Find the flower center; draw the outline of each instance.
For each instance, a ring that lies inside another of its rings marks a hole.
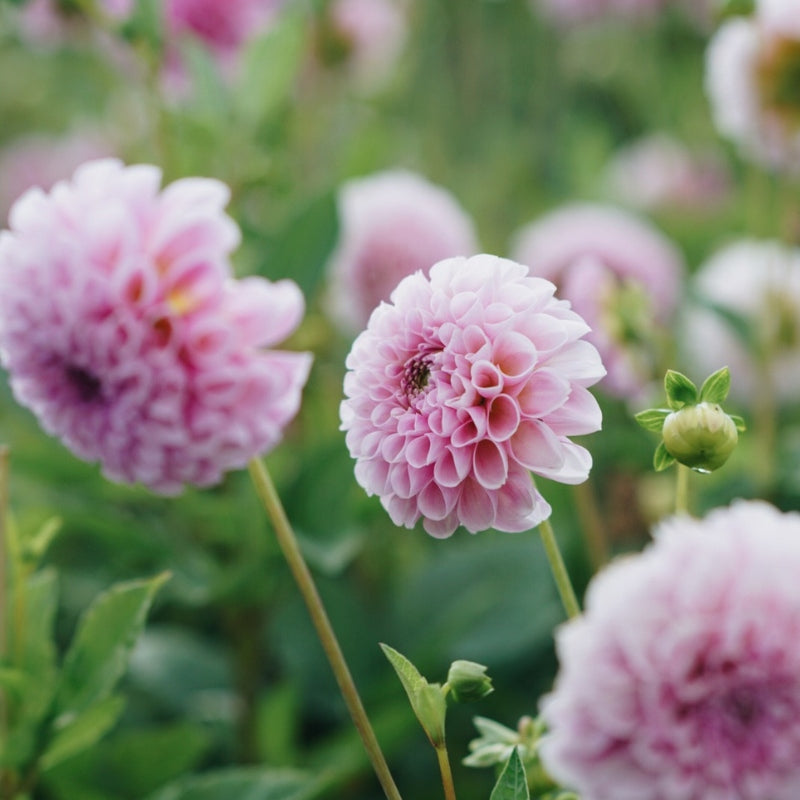
[[[416,403],[419,397],[424,394],[429,384],[431,373],[431,368],[434,358],[432,353],[424,353],[410,358],[406,361],[401,378],[401,391],[411,406]]]
[[[80,401],[87,403],[91,403],[99,398],[101,394],[101,383],[98,378],[88,371],[80,367],[73,365],[67,365],[65,371],[68,383],[71,385]]]

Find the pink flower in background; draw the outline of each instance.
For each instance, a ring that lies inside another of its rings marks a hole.
[[[769,167],[797,170],[800,166],[800,104],[796,89],[796,78],[800,65],[800,23],[796,4],[784,2],[762,2],[757,3],[754,17],[737,17],[724,22],[709,43],[706,55],[705,85],[714,121],[720,133],[738,145],[745,155]]]
[[[765,503],[741,502],[713,512],[705,520],[677,517],[660,526],[654,544],[642,554],[618,560],[594,579],[588,591],[585,614],[557,630],[557,647],[561,666],[554,691],[544,699],[542,711],[550,730],[540,745],[542,764],[554,778],[587,800],[793,800],[800,796],[800,622],[800,515],[782,513]]]
[[[83,162],[96,158],[113,155],[113,147],[99,131],[77,130],[64,136],[37,134],[24,137],[5,146],[0,153],[0,224],[5,224],[8,211],[15,200],[26,190],[35,186],[48,191],[57,180],[68,177]]]
[[[338,201],[340,222],[339,242],[329,264],[332,314],[346,329],[361,330],[373,309],[390,295],[401,279],[418,270],[427,271],[435,262],[451,256],[472,255],[478,249],[472,221],[449,192],[410,172],[393,170],[349,181],[341,188]]]
[[[696,154],[689,151],[680,142],[666,134],[651,134],[619,149],[606,168],[605,183],[614,197],[623,202],[647,211],[662,208],[681,210],[690,213],[718,208],[729,195],[731,184],[730,176],[719,159],[710,154]]]
[[[329,21],[334,33],[345,45],[348,68],[361,88],[370,89],[382,84],[396,63],[404,46],[408,33],[408,23],[400,2],[396,0],[333,0],[328,8]]]
[[[553,211],[517,232],[511,257],[531,267],[532,273],[557,283],[560,292],[593,329],[587,337],[598,349],[608,372],[602,387],[611,394],[632,399],[641,393],[654,376],[656,356],[651,341],[664,331],[676,308],[684,272],[683,260],[675,246],[649,223],[630,213],[611,207],[577,203]]]
[[[733,242],[720,249],[701,265],[693,278],[693,296],[697,299],[689,308],[680,332],[686,357],[700,375],[725,364],[729,365],[732,377],[731,395],[740,400],[752,400],[768,378],[779,402],[788,404],[797,402],[800,392],[800,249],[787,247],[776,241],[743,239]],[[765,366],[759,367],[759,356],[747,345],[740,329],[744,325],[753,343],[769,359]]]
[[[377,494],[395,524],[411,527],[422,517],[425,530],[434,537],[448,537],[461,524],[472,533],[492,527],[509,532],[530,529],[549,516],[551,508],[533,485],[530,472],[568,484],[585,481],[591,466],[590,453],[567,437],[599,430],[602,418],[596,401],[587,389],[605,373],[596,349],[582,338],[589,328],[565,301],[556,299],[552,283],[529,275],[526,266],[488,255],[443,260],[432,267],[429,278],[419,272],[402,280],[390,298],[372,313],[367,329],[357,338],[348,357],[341,417],[357,480],[370,495]]]
[[[269,282],[258,277],[234,281],[228,257],[240,239],[237,225],[223,212],[229,189],[218,181],[196,178],[179,180],[159,192],[160,170],[146,165],[126,167],[116,160],[99,160],[80,166],[70,182],[58,182],[49,194],[34,188],[12,207],[9,230],[0,233],[0,349],[16,398],[35,413],[46,430],[59,437],[79,457],[102,462],[104,474],[115,481],[140,482],[160,493],[176,493],[187,483],[205,486],[219,481],[224,471],[244,466],[251,457],[273,448],[297,410],[311,361],[308,354],[264,350],[288,336],[303,316],[303,296],[292,281]]]
[[[69,36],[71,26],[78,18],[74,12],[67,14],[56,0],[28,0],[21,9],[19,18],[21,31],[27,40],[40,45],[53,47]],[[122,22],[128,19],[133,11],[135,0],[99,0],[98,9],[112,21]]]

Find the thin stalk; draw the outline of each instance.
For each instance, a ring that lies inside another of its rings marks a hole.
[[[456,800],[455,789],[446,744],[435,747],[438,761],[446,800]]]
[[[607,563],[610,557],[610,550],[602,516],[598,507],[594,489],[590,479],[572,487],[577,511],[583,535],[594,571],[598,570]]]
[[[580,615],[580,607],[565,565],[549,519],[545,519],[539,526],[540,534],[548,560],[563,606],[568,617],[572,618]]]
[[[250,474],[258,494],[271,520],[279,544],[306,604],[320,640],[355,726],[361,738],[374,770],[388,800],[402,800],[366,713],[340,646],[310,572],[298,546],[297,540],[265,465],[258,459],[251,459],[249,466]]]
[[[8,566],[9,562],[8,553],[8,535],[7,524],[8,508],[9,452],[7,446],[0,446],[0,664],[6,659],[8,652],[8,632],[7,628],[8,608]],[[5,693],[0,689],[0,743],[5,742],[8,728],[8,711]]]
[[[680,514],[689,512],[689,486],[690,468],[678,462],[677,468],[675,507],[676,513]]]

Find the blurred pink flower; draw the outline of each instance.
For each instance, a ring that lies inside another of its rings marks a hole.
[[[113,147],[99,131],[87,130],[77,130],[63,136],[36,134],[24,137],[5,146],[0,153],[0,225],[5,225],[8,212],[13,202],[26,190],[35,186],[48,191],[57,180],[68,177],[83,162],[100,157],[113,155]]]
[[[731,179],[720,160],[709,154],[704,155],[691,153],[678,141],[666,134],[652,134],[621,148],[606,168],[605,181],[612,194],[620,201],[645,210],[663,208],[678,209],[691,214],[716,208],[728,197],[731,186]]]
[[[693,278],[693,296],[698,300],[690,306],[681,329],[681,337],[686,359],[693,365],[698,374],[706,374],[727,364],[732,374],[731,396],[740,400],[752,400],[767,380],[771,381],[777,400],[783,403],[796,403],[800,394],[800,249],[788,247],[776,241],[743,239],[726,245],[701,264]],[[759,354],[746,345],[740,326],[744,326]],[[766,356],[766,364],[758,364]]]
[[[602,388],[617,396],[632,399],[638,396],[655,376],[657,356],[652,341],[664,332],[676,308],[684,271],[683,259],[675,246],[649,223],[633,214],[609,206],[575,203],[553,211],[517,232],[512,249],[512,258],[529,266],[532,273],[557,283],[561,296],[570,301],[593,330],[586,336],[598,349],[608,372]]]
[[[432,266],[429,278],[419,272],[403,279],[387,302],[372,312],[367,329],[357,338],[348,357],[341,417],[357,480],[370,495],[377,494],[395,524],[411,527],[422,517],[425,530],[434,537],[449,537],[460,524],[473,533],[492,527],[509,532],[530,529],[549,516],[551,508],[533,485],[530,472],[568,484],[585,481],[591,466],[590,453],[567,437],[599,430],[601,422],[599,406],[587,389],[605,373],[596,350],[582,338],[589,328],[565,301],[556,300],[551,282],[529,276],[525,266],[486,254],[468,258],[450,258]]]
[[[558,24],[567,25],[605,19],[609,15],[639,19],[649,19],[657,16],[671,0],[534,0],[534,4],[539,6],[544,14]]]
[[[772,168],[800,169],[800,105],[796,90],[796,76],[800,67],[800,24],[796,3],[760,1],[753,17],[733,17],[720,27],[709,43],[706,55],[705,85],[715,125],[720,133],[735,143],[747,157]]]
[[[399,0],[333,0],[328,9],[329,21],[334,33],[345,44],[348,69],[361,88],[371,89],[383,83],[395,65],[405,43],[408,33],[406,16]]]
[[[228,257],[239,241],[239,229],[223,210],[229,195],[225,184],[199,177],[179,180],[159,192],[160,170],[146,165],[126,167],[112,159],[83,164],[69,182],[58,182],[49,194],[33,188],[12,207],[9,231],[0,232],[0,349],[16,398],[35,413],[46,430],[60,438],[78,457],[102,462],[104,474],[113,480],[142,483],[163,494],[179,492],[185,483],[205,486],[219,481],[224,471],[244,466],[249,459],[274,447],[297,410],[310,364],[309,354],[262,350],[288,336],[303,316],[303,297],[292,281],[273,283],[256,277],[234,281]]]
[[[447,257],[474,254],[478,249],[472,221],[449,192],[416,174],[401,170],[392,170],[349,181],[340,190],[338,201],[340,224],[339,241],[329,263],[331,312],[344,328],[359,330],[365,325],[371,312],[382,300],[386,300],[402,278],[418,270],[426,272],[434,263]]]
[[[553,692],[543,700],[542,711],[550,730],[539,747],[544,766],[557,780],[587,800],[791,800],[800,797],[800,642],[800,515],[784,514],[763,502],[739,502],[698,521],[687,516],[672,519],[658,529],[655,544],[642,554],[618,560],[593,580],[588,591],[585,614],[557,630],[557,647],[561,667]]]

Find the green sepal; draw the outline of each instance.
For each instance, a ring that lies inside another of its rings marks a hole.
[[[516,746],[512,751],[490,795],[490,800],[530,800],[530,794],[524,766]]]
[[[659,472],[664,470],[671,466],[676,460],[667,450],[663,440],[657,447],[654,456],[653,465],[656,472]]]
[[[407,694],[413,710],[431,743],[436,748],[443,746],[445,739],[445,727],[446,705],[445,694],[440,684],[430,684],[407,658],[389,646],[382,643],[380,645],[387,658],[394,668]]]
[[[665,418],[672,412],[668,409],[652,408],[641,411],[634,415],[634,418],[639,425],[647,430],[661,434]]]
[[[724,402],[728,395],[731,383],[730,371],[727,366],[711,374],[704,382],[700,390],[699,398],[700,402],[706,402],[720,404]]]
[[[687,405],[698,403],[698,391],[696,385],[686,376],[679,372],[672,370],[667,370],[664,384],[667,397],[667,403],[671,409],[677,410]]]
[[[728,415],[733,422],[736,427],[737,431],[741,432],[746,431],[746,425],[745,421],[742,416],[734,415]]]

